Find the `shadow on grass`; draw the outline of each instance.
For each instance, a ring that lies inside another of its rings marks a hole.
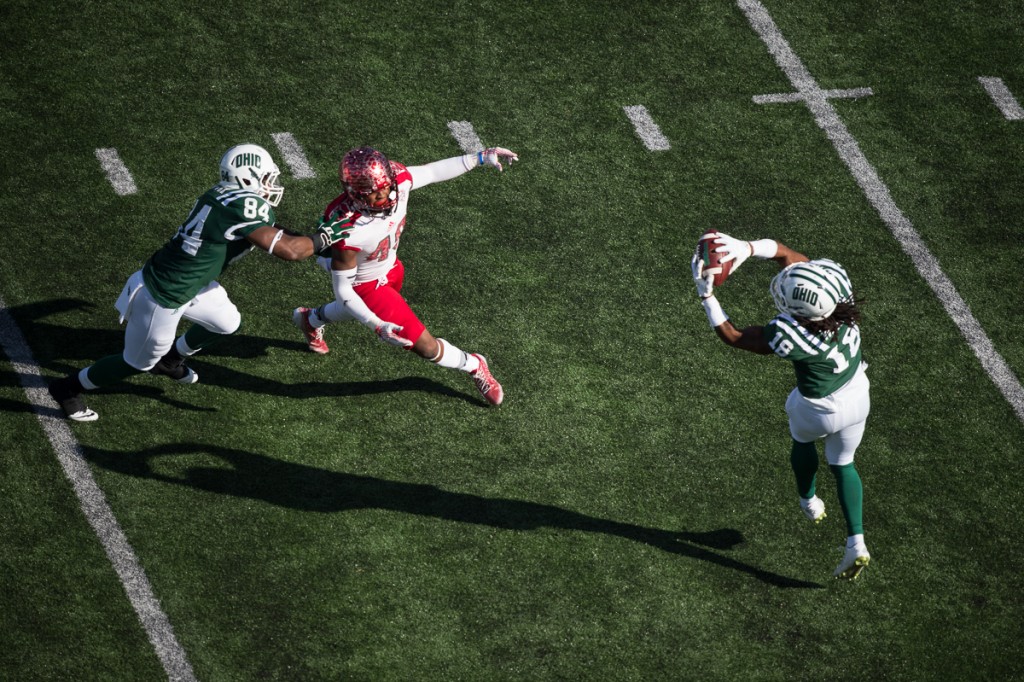
[[[208,361],[218,357],[253,359],[267,356],[270,348],[278,348],[304,354],[309,352],[304,342],[268,338],[237,333],[212,346],[188,362],[200,375],[201,383],[238,391],[290,398],[342,397],[405,391],[415,391],[433,393],[487,407],[487,403],[473,393],[460,392],[429,378],[410,376],[381,381],[346,382],[326,381],[309,381],[298,383],[287,383],[240,371]],[[41,321],[44,317],[73,310],[95,307],[91,303],[78,299],[55,299],[8,309],[22,331],[31,339],[45,340],[43,352],[36,355],[42,365],[60,374],[69,374],[109,354],[119,352],[124,346],[124,328],[71,330]],[[121,392],[167,403],[176,408],[193,411],[213,411],[208,408],[199,408],[166,396],[161,389],[132,382],[128,379],[101,391]],[[12,403],[8,411],[31,411],[31,404]],[[18,381],[15,374],[0,373],[0,384]],[[80,365],[54,360],[59,357],[63,360],[82,361]]]
[[[544,527],[605,534],[643,543],[667,552],[699,560],[744,573],[773,586],[787,588],[823,588],[818,584],[778,575],[732,559],[710,550],[728,550],[744,541],[742,534],[733,528],[701,532],[663,530],[594,517],[550,505],[446,491],[431,485],[408,483],[332,471],[284,461],[240,450],[194,443],[164,445],[139,452],[123,452],[83,447],[86,459],[106,469],[128,475],[188,486],[209,492],[259,500],[284,507],[311,512],[331,513],[357,509],[383,509],[457,522],[485,525],[501,529],[526,531]],[[200,454],[220,459],[231,467],[189,467],[181,477],[167,475],[154,470],[150,463],[157,458],[194,455]]]

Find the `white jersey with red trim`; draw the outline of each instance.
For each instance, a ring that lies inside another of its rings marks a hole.
[[[396,263],[398,246],[405,224],[409,195],[413,185],[413,178],[408,168],[402,164],[392,161],[398,198],[393,214],[386,216],[375,216],[365,215],[351,207],[347,194],[340,195],[331,202],[325,211],[324,220],[348,219],[349,237],[332,245],[333,250],[347,250],[357,252],[357,270],[354,286],[371,281],[386,282],[386,275]]]

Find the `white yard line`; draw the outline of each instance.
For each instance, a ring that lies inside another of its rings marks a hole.
[[[979,81],[988,93],[1005,118],[1008,120],[1024,120],[1024,110],[1009,89],[1001,79],[996,77],[978,77]]]
[[[782,93],[762,95],[755,95],[752,100],[758,104],[785,103],[790,103],[799,101],[803,101],[805,97],[803,93],[798,92],[796,93]],[[822,93],[827,99],[840,98],[860,98],[870,96],[874,93],[870,87],[861,87],[863,88],[843,89],[823,90]]]
[[[301,179],[313,178],[317,176],[309,163],[301,146],[290,132],[286,132],[273,133],[272,137],[281,152],[283,158],[289,167],[294,178]]]
[[[655,151],[663,151],[671,149],[671,145],[649,113],[645,106],[641,105],[623,106],[624,111],[632,123],[638,136],[648,150]]]
[[[465,121],[448,121],[448,127],[451,133],[465,153],[469,153],[483,150],[485,148],[482,142],[475,132],[471,122]]]
[[[95,150],[95,154],[115,191],[119,195],[123,196],[136,193],[137,187],[130,172],[121,159],[115,148],[99,148]]]
[[[126,537],[93,476],[83,453],[59,407],[48,394],[45,381],[24,337],[0,297],[0,345],[10,361],[14,372],[19,378],[33,410],[78,498],[83,513],[93,529],[116,572],[135,611],[169,679],[187,681],[196,679],[183,649],[176,639],[171,624],[155,596],[151,585]]]
[[[870,163],[826,96],[827,91],[822,90],[790,46],[762,4],[757,0],[737,0],[737,4],[746,15],[753,29],[757,32],[780,68],[789,79],[811,111],[817,124],[825,133],[865,194],[960,330],[987,373],[1020,419],[1024,423],[1024,388],[985,333],[980,324],[911,223],[895,203],[888,189]]]

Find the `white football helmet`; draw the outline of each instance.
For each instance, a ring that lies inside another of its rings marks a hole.
[[[232,147],[222,156],[220,163],[221,182],[226,184],[239,187],[256,193],[265,198],[271,206],[278,206],[285,190],[277,181],[280,174],[280,170],[267,150],[260,146],[246,143]]]
[[[852,301],[852,285],[844,269],[836,262],[826,259],[821,259],[808,262],[795,263],[786,267],[773,278],[770,289],[776,307],[781,312],[814,321],[826,319],[831,316],[838,303]]]

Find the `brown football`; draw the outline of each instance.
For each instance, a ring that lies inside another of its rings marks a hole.
[[[718,238],[715,233],[709,232],[701,236],[697,246],[697,253],[703,264],[703,273],[714,275],[713,286],[720,286],[727,280],[732,268],[733,261],[721,262],[722,255],[714,250],[720,246],[713,242]]]

